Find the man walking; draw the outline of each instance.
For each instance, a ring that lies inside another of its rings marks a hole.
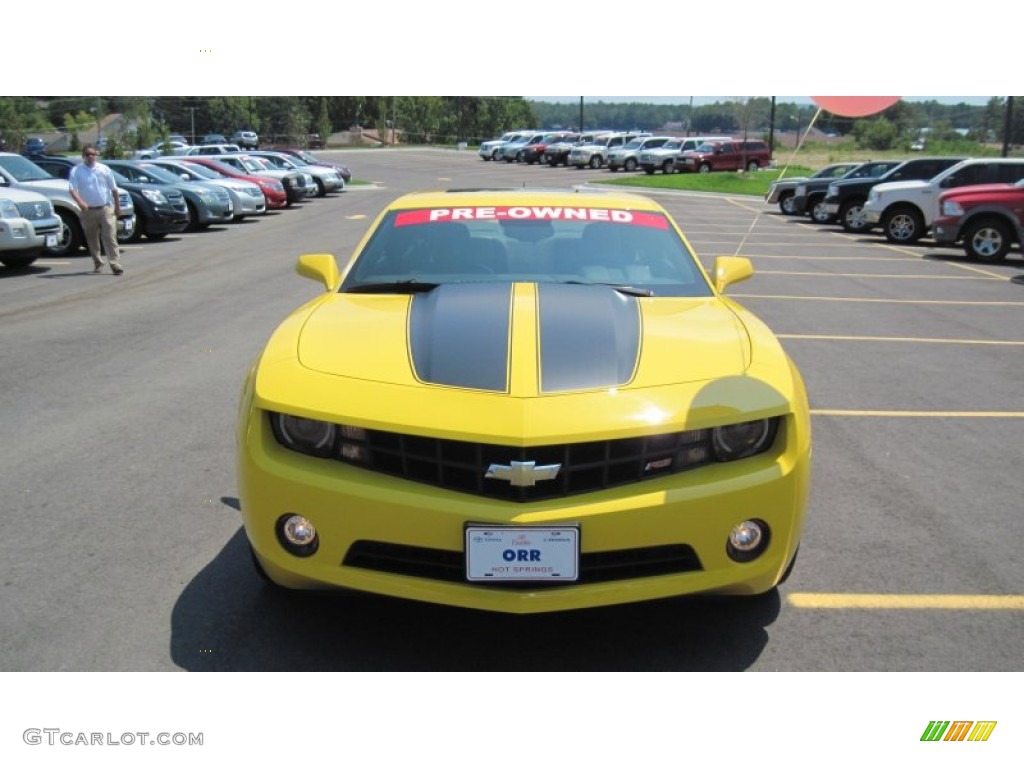
[[[101,244],[107,255],[111,269],[116,276],[123,273],[116,236],[116,220],[120,213],[120,205],[115,180],[109,167],[97,161],[98,151],[91,143],[83,148],[83,163],[73,167],[69,178],[72,196],[82,210],[82,223],[87,246],[94,263],[94,274],[100,273],[103,266]]]

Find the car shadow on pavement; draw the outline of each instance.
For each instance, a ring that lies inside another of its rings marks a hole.
[[[526,616],[495,614],[344,592],[287,592],[265,585],[252,568],[245,531],[240,527],[215,558],[187,584],[172,609],[170,651],[175,664],[191,671],[733,671],[748,669],[759,657],[768,642],[767,629],[779,615],[780,601],[777,591],[758,598],[711,598],[666,600],[606,608]],[[224,498],[221,502],[237,508],[237,499]]]

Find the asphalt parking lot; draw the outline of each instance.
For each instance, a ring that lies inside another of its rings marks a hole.
[[[89,257],[41,261],[25,272],[0,274],[0,400],[7,424],[0,452],[0,484],[7,499],[0,542],[0,670],[836,670],[1019,671],[1024,623],[1024,558],[1015,536],[1024,532],[1019,474],[1024,463],[1024,264],[1018,251],[998,266],[966,263],[960,250],[891,246],[876,234],[854,236],[784,216],[758,199],[675,193],[655,195],[681,225],[706,267],[720,254],[750,257],[757,274],[729,292],[774,329],[804,375],[812,407],[814,464],[808,526],[792,578],[770,600],[679,600],[546,616],[508,617],[367,597],[272,594],[253,575],[237,509],[232,448],[236,397],[248,364],[281,318],[317,293],[317,285],[293,275],[298,253],[327,250],[344,260],[384,203],[406,191],[436,187],[565,186],[609,178],[608,172],[484,163],[473,152],[379,151],[336,153],[359,177],[376,183],[256,220],[127,248],[124,278],[90,275]]]

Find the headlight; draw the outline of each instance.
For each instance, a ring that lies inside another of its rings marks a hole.
[[[716,459],[720,461],[730,461],[745,458],[767,450],[771,445],[777,430],[778,419],[762,419],[712,429],[712,445]]]
[[[802,197],[806,197],[807,188],[805,184],[800,184],[796,186],[795,192],[795,196]]]
[[[142,190],[141,193],[144,197],[153,202],[159,204],[167,204],[168,201],[165,195],[161,192],[157,190],[150,190]]]
[[[289,449],[312,456],[327,457],[334,451],[337,426],[327,422],[284,414],[272,413],[271,423],[275,436],[280,444]]]
[[[960,204],[953,200],[948,200],[942,202],[942,214],[945,216],[963,216],[964,210]]]
[[[880,198],[880,194],[876,188],[872,188],[869,193],[868,198],[868,202],[876,202]]]
[[[827,196],[832,197],[838,195],[838,186],[834,184],[830,184],[827,189]]]
[[[12,200],[6,199],[0,199],[0,218],[20,218],[17,206]]]

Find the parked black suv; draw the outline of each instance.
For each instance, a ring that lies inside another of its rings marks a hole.
[[[870,191],[876,184],[899,181],[922,180],[930,180],[941,172],[965,159],[961,157],[926,157],[905,161],[879,178],[863,179],[842,179],[831,183],[828,187],[824,201],[824,207],[828,214],[838,218],[838,223],[848,232],[859,233],[869,231],[873,226],[865,217],[863,207]]]
[[[797,184],[791,202],[794,215],[808,214],[815,223],[826,224],[835,220],[835,216],[825,210],[824,199],[829,185],[838,180],[829,178],[810,178]],[[894,160],[892,161],[868,161],[847,172],[841,179],[877,179],[900,165],[902,161]]]

